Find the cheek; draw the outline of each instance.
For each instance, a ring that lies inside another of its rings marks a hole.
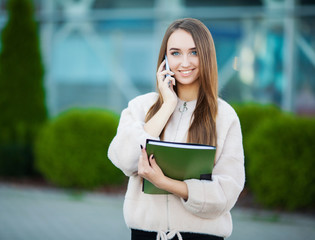
[[[171,71],[174,70],[174,71],[178,69],[179,69],[180,63],[179,59],[174,58],[170,57],[169,58],[169,64]]]
[[[195,65],[193,66],[199,67],[199,59],[198,58],[194,59],[193,63]]]
[[[178,69],[179,64],[175,61],[171,62],[169,62],[170,67],[171,71],[173,69],[174,70]]]

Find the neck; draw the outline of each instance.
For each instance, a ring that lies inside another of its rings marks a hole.
[[[195,81],[195,84],[186,85],[178,84],[177,85],[177,93],[179,98],[184,101],[192,101],[197,99],[198,98],[199,88],[199,83],[198,85]]]

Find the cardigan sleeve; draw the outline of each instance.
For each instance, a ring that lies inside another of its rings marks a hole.
[[[148,94],[139,96],[129,102],[128,107],[122,111],[116,135],[113,139],[109,147],[108,152],[108,157],[114,165],[123,171],[125,175],[130,176],[137,173],[138,165],[138,160],[141,153],[140,144],[145,146],[146,142],[146,139],[159,139],[152,136],[145,132],[144,127],[145,122],[144,121],[146,113],[156,100],[156,93],[150,93]]]
[[[188,201],[181,199],[184,206],[187,210],[196,215],[203,218],[215,218],[231,210],[231,209],[235,204],[244,186],[245,180],[244,157],[240,124],[239,120],[235,112],[233,115],[226,116],[224,121],[228,121],[226,118],[230,119],[229,124],[221,124],[217,124],[217,133],[218,131],[218,125],[224,129],[222,129],[223,135],[218,133],[216,163],[213,169],[212,176],[212,181],[192,179],[185,181],[188,187]]]

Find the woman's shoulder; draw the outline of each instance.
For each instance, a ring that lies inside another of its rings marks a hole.
[[[129,101],[128,105],[128,109],[132,111],[133,112],[146,113],[150,108],[156,101],[158,98],[158,93],[154,92],[149,92],[151,93],[148,93],[141,95],[138,96]]]
[[[218,143],[223,144],[226,138],[229,133],[233,134],[239,137],[241,137],[241,131],[237,130],[240,129],[241,125],[240,126],[240,121],[236,112],[232,106],[228,103],[222,99],[218,99],[218,112],[216,120],[217,135]],[[231,128],[233,128],[233,131],[230,131]]]
[[[144,105],[151,105],[156,101],[158,97],[158,93],[154,92],[150,92],[150,93],[143,94],[136,97],[129,101],[129,105],[139,105],[137,104]]]
[[[237,113],[236,112],[232,106],[224,100],[220,98],[218,98],[218,117],[226,117],[228,116],[233,117],[238,119]]]

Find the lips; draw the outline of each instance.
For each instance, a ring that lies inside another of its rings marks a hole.
[[[183,76],[188,76],[192,73],[194,69],[189,69],[191,70],[178,70],[181,74]]]
[[[191,70],[187,70],[189,71],[180,71],[184,74],[188,74],[193,71]]]

